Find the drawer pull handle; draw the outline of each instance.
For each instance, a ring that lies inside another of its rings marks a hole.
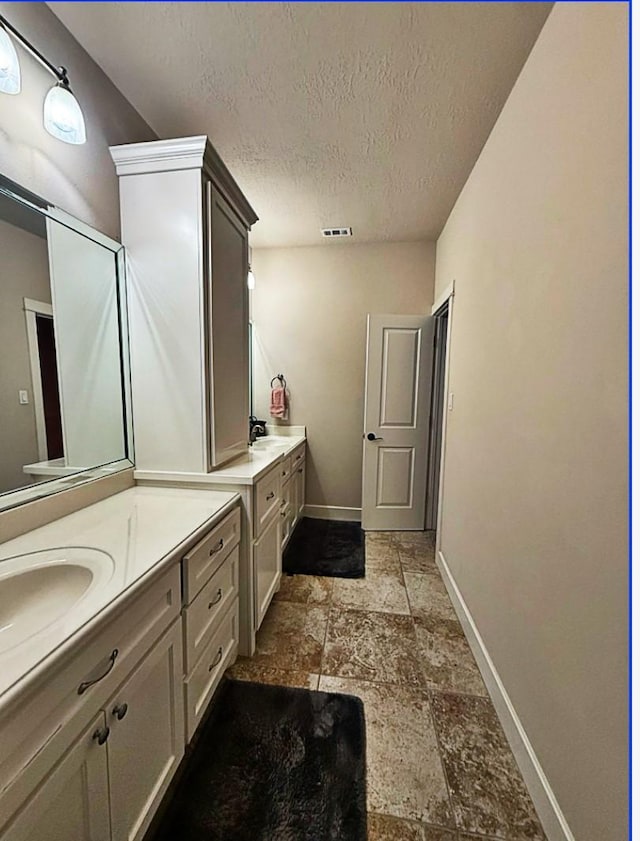
[[[91,738],[96,741],[100,746],[104,745],[108,738],[110,734],[110,730],[108,726],[96,729]]]
[[[215,660],[211,664],[208,669],[209,673],[221,662],[223,654],[223,650],[222,646],[220,646],[217,653]]]
[[[287,475],[287,471],[285,470],[283,470],[281,475],[283,476],[281,477],[285,477]]]
[[[215,598],[208,604],[208,609],[210,609],[221,601],[223,596],[222,588],[218,588]]]
[[[275,496],[275,491],[274,493],[273,491],[268,494],[267,493],[266,500],[268,501],[274,498]]]
[[[224,546],[224,539],[221,538],[216,546],[209,550],[209,555],[210,557],[222,550]]]
[[[295,461],[299,461],[301,459],[302,455],[303,454],[298,454],[295,459]]]
[[[112,711],[112,715],[116,717],[120,721],[126,716],[128,709],[128,704],[124,703],[115,705]]]
[[[106,667],[97,675],[88,679],[80,684],[77,691],[77,694],[81,695],[94,684],[100,681],[109,674],[113,667],[118,654],[118,649],[114,649],[109,657],[108,656]]]
[[[297,472],[301,474],[303,472],[303,468],[301,468],[303,467],[299,468]]]

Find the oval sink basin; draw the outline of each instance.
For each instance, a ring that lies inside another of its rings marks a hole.
[[[24,642],[66,616],[99,582],[110,576],[114,568],[113,560],[109,554],[100,550],[81,547],[67,547],[59,549],[49,549],[0,561],[0,652],[7,651]]]
[[[285,450],[289,448],[290,444],[286,443],[276,442],[272,440],[263,440],[259,439],[251,445],[251,449],[255,451],[270,451]]]

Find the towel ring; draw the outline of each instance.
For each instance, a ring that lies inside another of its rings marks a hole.
[[[271,379],[270,387],[273,388],[273,384],[275,380],[279,380],[281,385],[282,386],[286,388],[286,380],[283,374],[278,374]]]

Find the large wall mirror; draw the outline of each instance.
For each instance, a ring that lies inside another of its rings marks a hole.
[[[127,467],[132,463],[130,419],[130,403],[123,250],[121,245],[0,176],[0,337],[3,343],[0,358],[0,510]]]

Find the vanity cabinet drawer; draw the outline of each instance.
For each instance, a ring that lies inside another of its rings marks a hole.
[[[277,508],[280,504],[281,470],[280,464],[278,464],[257,482],[255,489],[254,514],[254,536],[259,536]]]
[[[238,647],[238,627],[239,621],[238,600],[236,599],[222,619],[215,633],[205,648],[192,673],[185,681],[186,740],[190,741],[219,683],[226,668],[235,661]]]
[[[192,549],[183,557],[183,590],[185,603],[188,604],[192,601],[223,561],[240,542],[241,526],[241,514],[239,506],[235,508],[219,523]]]
[[[218,621],[238,595],[240,549],[237,545],[195,599],[183,612],[184,633],[185,673],[189,674],[215,631]]]
[[[296,469],[301,466],[301,462],[305,459],[306,449],[306,443],[302,442],[290,455],[291,463],[291,472],[294,473]]]
[[[280,465],[280,471],[281,481],[283,484],[290,478],[291,474],[292,465],[291,464],[291,456],[286,456],[282,461]]]
[[[18,708],[10,706],[0,718],[0,731],[2,735],[2,750],[0,754],[0,814],[8,817],[34,789],[63,754],[67,747],[95,716],[96,710],[105,703],[132,669],[179,615],[181,606],[179,563],[173,567],[128,604],[103,628],[87,639],[82,650],[65,666],[53,665],[49,676],[43,674],[41,687],[22,700]]]

